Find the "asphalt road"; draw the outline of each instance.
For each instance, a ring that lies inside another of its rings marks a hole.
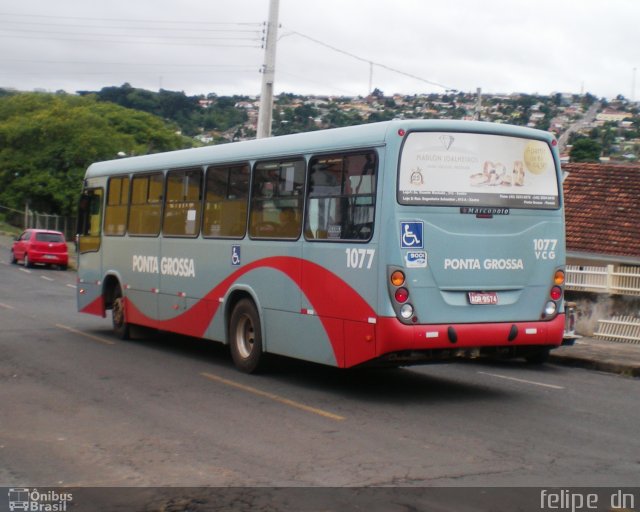
[[[559,151],[563,152],[567,146],[571,134],[580,130],[588,126],[595,118],[601,106],[600,102],[595,102],[585,113],[583,116],[567,128],[561,135],[558,140]]]
[[[517,362],[502,363],[474,362],[390,370],[345,371],[285,360],[267,375],[251,376],[235,371],[227,350],[218,344],[168,335],[156,335],[125,342],[111,336],[110,321],[75,312],[75,273],[38,268],[28,269],[9,264],[7,247],[0,247],[0,486],[430,486],[637,486],[640,481],[640,380],[550,364],[536,368]]]

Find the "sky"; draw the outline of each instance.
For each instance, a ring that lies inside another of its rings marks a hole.
[[[636,68],[640,67],[640,0],[280,0],[274,93],[341,96],[365,96],[375,87],[387,95],[439,93],[451,90],[492,94],[521,92],[530,94],[587,93],[610,99],[620,94],[631,100],[640,100],[640,76],[636,81]],[[269,16],[269,0],[83,0],[0,0],[0,87],[28,91],[91,91],[127,83],[143,89],[182,91],[189,95],[260,95],[264,59],[263,30]]]

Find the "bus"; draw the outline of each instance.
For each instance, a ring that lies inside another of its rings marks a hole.
[[[432,120],[398,120],[148,155],[95,163],[87,169],[79,205],[78,230],[78,311],[112,318],[114,334],[126,340],[135,325],[228,344],[236,368],[249,373],[259,370],[271,353],[342,368],[371,364],[398,366],[451,360],[461,356],[506,356],[541,362],[563,342],[565,319],[564,286],[565,246],[562,179],[556,140],[551,133],[522,127],[480,122]]]

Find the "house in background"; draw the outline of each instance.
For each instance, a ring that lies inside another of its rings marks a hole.
[[[614,340],[619,332],[622,341],[632,341],[636,336],[640,337],[640,165],[576,163],[562,165],[563,170],[569,173],[564,182],[565,209],[567,240],[567,298],[577,303],[579,312],[578,332],[585,335],[594,335]],[[610,331],[615,333],[608,338],[604,335]]]

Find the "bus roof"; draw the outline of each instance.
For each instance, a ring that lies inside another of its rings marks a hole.
[[[472,121],[438,120],[396,120],[390,121],[324,130],[225,144],[124,158],[94,163],[88,167],[85,178],[133,172],[140,172],[200,166],[215,163],[231,163],[259,159],[279,158],[327,151],[344,150],[385,145],[387,140],[401,129],[407,132],[420,130],[488,133],[535,138],[549,142],[554,138],[553,134],[539,130],[511,125]]]

